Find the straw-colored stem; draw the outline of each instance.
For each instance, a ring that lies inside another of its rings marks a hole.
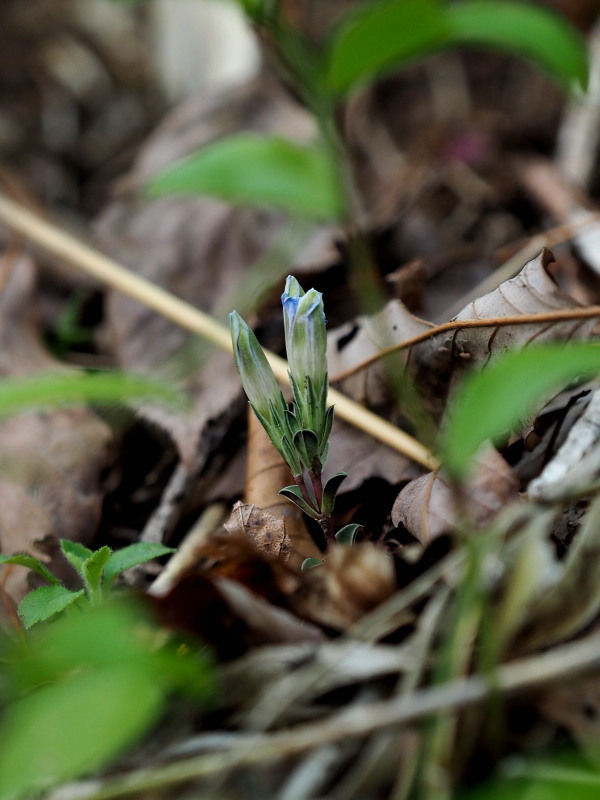
[[[91,275],[103,283],[135,299],[175,323],[201,336],[209,342],[227,351],[232,351],[230,334],[226,326],[216,321],[212,317],[140,276],[16,203],[0,195],[0,221],[12,230],[48,252],[82,271]],[[437,460],[430,450],[406,433],[332,388],[329,393],[328,403],[335,406],[337,416],[431,470],[439,466]],[[277,378],[285,387],[288,383],[288,366],[286,361],[273,353],[267,352],[267,357]]]

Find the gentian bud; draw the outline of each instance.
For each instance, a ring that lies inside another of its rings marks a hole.
[[[326,421],[327,374],[326,355],[326,323],[322,295],[313,288],[304,293],[297,280],[290,275],[286,282],[286,290],[282,296],[287,355],[291,379],[300,427],[314,432],[323,448],[325,444],[323,437]]]
[[[290,434],[287,418],[287,407],[281,391],[265,355],[253,332],[237,312],[233,311],[229,317],[235,363],[241,379],[244,390],[257,417],[263,426],[273,444],[289,466],[295,476],[301,473],[301,465],[292,443],[294,436]]]

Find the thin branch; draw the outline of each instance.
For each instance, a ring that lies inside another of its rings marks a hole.
[[[351,737],[367,736],[377,731],[404,726],[435,714],[463,709],[482,702],[497,693],[510,695],[534,689],[555,681],[564,681],[600,667],[600,635],[596,634],[539,655],[519,660],[501,667],[488,680],[478,675],[384,700],[368,703],[339,712],[319,722],[300,725],[289,731],[268,735],[261,734],[238,738],[235,745],[218,753],[204,754],[165,765],[137,770],[102,782],[92,781],[62,787],[49,795],[48,800],[110,800],[132,794],[154,790],[191,780],[205,778],[231,771],[240,767],[297,755],[310,749]]]
[[[535,324],[600,317],[600,306],[590,306],[585,308],[571,309],[506,317],[458,320],[453,320],[433,327],[399,343],[382,349],[375,354],[346,370],[335,375],[329,379],[334,383],[338,383],[367,368],[381,359],[389,355],[411,347],[435,336],[451,331],[469,328],[498,327],[513,325]]]
[[[226,351],[232,351],[231,337],[227,327],[193,306],[140,276],[16,203],[0,195],[0,222],[45,250],[76,268],[91,275],[104,284],[135,299],[176,324],[201,336],[209,342]],[[334,389],[329,392],[327,403],[335,406],[337,416],[431,470],[437,468],[438,461],[429,449],[408,434]],[[277,378],[284,386],[288,385],[288,363],[282,358],[266,350],[267,358]]]

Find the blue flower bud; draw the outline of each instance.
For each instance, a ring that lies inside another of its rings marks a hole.
[[[295,278],[289,276],[286,282],[286,289],[282,297],[287,355],[291,379],[300,427],[314,432],[324,447],[323,434],[325,428],[327,412],[326,405],[327,390],[326,335],[326,323],[322,295],[314,289],[304,292]]]
[[[294,436],[290,432],[287,420],[287,407],[281,391],[265,355],[253,332],[237,312],[233,311],[229,317],[235,363],[241,379],[244,390],[255,413],[276,448],[296,476],[302,471],[299,459],[292,444]]]

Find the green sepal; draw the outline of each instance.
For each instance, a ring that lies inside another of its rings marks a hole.
[[[364,526],[353,523],[343,527],[335,534],[335,538],[338,543],[344,545],[352,545],[354,543],[358,529]]]
[[[304,429],[297,432],[294,436],[294,446],[304,466],[316,475],[320,475],[321,471],[319,441],[317,436],[312,430]]]
[[[310,517],[315,520],[319,518],[319,513],[305,501],[298,486],[291,485],[281,489],[278,493],[288,499],[296,505],[305,513]]]
[[[326,451],[328,444],[329,437],[331,433],[334,417],[334,406],[330,406],[325,413],[323,428],[320,434],[321,459],[323,464],[324,464],[327,459],[322,456]]]
[[[0,555],[0,564],[11,564],[25,567],[35,572],[43,578],[53,585],[61,585],[60,580],[53,575],[44,564],[34,557],[23,554],[19,554],[11,556]]]
[[[344,472],[339,472],[330,478],[326,483],[323,490],[322,510],[324,515],[329,516],[332,514],[337,493],[342,483],[348,475]]]
[[[303,572],[312,569],[321,565],[325,562],[324,561],[316,558],[305,558],[301,565],[301,572]]]

